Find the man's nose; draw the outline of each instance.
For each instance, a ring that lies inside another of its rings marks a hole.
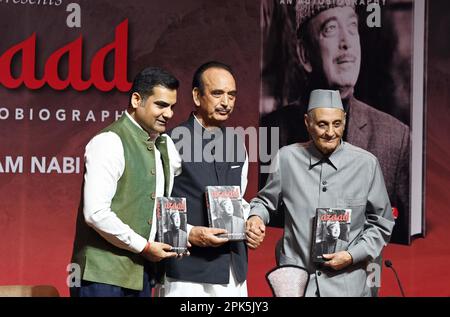
[[[222,98],[221,99],[221,105],[226,106],[226,108],[229,104],[229,96],[227,94],[223,94]]]
[[[352,34],[350,34],[349,29],[346,27],[341,27],[339,33],[339,48],[344,50],[348,50],[352,46],[351,41]]]
[[[168,107],[164,110],[163,115],[163,117],[167,119],[171,119],[172,118],[174,113],[173,114],[173,110],[169,107]]]
[[[333,125],[331,124],[328,126],[327,127],[325,132],[327,136],[334,136],[335,132],[335,129]]]

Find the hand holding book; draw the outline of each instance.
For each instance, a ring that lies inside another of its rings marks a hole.
[[[341,270],[345,268],[353,263],[353,261],[352,257],[348,251],[341,251],[336,253],[330,254],[323,254],[323,258],[326,260],[323,264],[324,266],[329,267],[335,270]]]
[[[219,234],[223,234],[227,232],[225,229],[213,228],[206,227],[200,226],[196,226],[192,228],[189,237],[189,241],[194,245],[202,247],[218,247],[229,241],[227,238],[223,238],[216,236]]]
[[[177,256],[177,252],[171,252],[172,247],[169,245],[164,243],[156,242],[148,242],[144,249],[143,250],[140,254],[145,258],[151,262],[158,262],[164,259]]]

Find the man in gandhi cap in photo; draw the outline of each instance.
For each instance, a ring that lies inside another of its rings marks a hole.
[[[347,0],[297,0],[295,7],[296,18],[295,25],[297,41],[296,45],[298,62],[301,66],[306,82],[298,87],[304,97],[294,103],[286,105],[262,118],[261,126],[279,127],[280,146],[307,141],[309,130],[295,120],[307,111],[309,93],[316,88],[338,90],[346,113],[346,130],[343,139],[374,154],[379,161],[392,207],[396,207],[399,212],[396,229],[392,236],[398,242],[407,243],[409,239],[409,198],[410,184],[409,180],[410,136],[409,127],[394,117],[377,109],[376,105],[369,105],[355,97],[355,89],[361,69],[361,47],[359,30],[360,24],[364,22],[359,19],[355,10],[355,4],[359,1]]]
[[[311,92],[307,112],[304,116],[304,122],[311,139],[308,143],[297,143],[281,148],[272,162],[266,184],[251,202],[251,210],[247,230],[256,232],[267,224],[281,202],[285,205],[285,223],[279,258],[279,265],[297,265],[308,270],[310,277],[305,296],[372,296],[371,287],[378,286],[380,276],[368,277],[373,270],[366,271],[367,266],[379,256],[390,238],[394,224],[390,203],[379,162],[373,154],[342,140],[342,136],[346,125],[346,118],[339,91],[318,89]],[[322,266],[312,261],[311,250],[313,239],[313,221],[318,207],[325,208],[351,208],[351,218],[349,241],[344,243],[341,250],[331,254],[324,254],[325,262]]]

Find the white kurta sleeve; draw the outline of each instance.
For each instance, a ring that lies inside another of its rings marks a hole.
[[[147,242],[148,237],[144,238],[135,232],[126,224],[121,220],[111,208],[111,203],[117,188],[117,183],[123,173],[125,166],[125,162],[123,148],[121,141],[118,135],[112,132],[106,132],[96,136],[87,144],[85,152],[84,198],[84,205],[83,212],[86,223],[99,233],[105,239],[112,244],[120,248],[136,253],[142,252]]]

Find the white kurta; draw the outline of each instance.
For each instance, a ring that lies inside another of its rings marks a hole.
[[[85,182],[84,189],[84,207],[83,212],[87,223],[109,242],[117,247],[136,253],[140,253],[144,248],[148,241],[154,241],[156,233],[156,204],[154,204],[153,217],[152,225],[149,237],[143,237],[138,234],[122,221],[111,208],[111,203],[117,188],[117,183],[124,171],[125,165],[124,153],[122,143],[120,137],[113,132],[105,132],[97,135],[86,145],[85,156],[86,170],[84,178]],[[166,135],[168,153],[170,160],[170,177],[171,183],[169,187],[172,188],[174,175],[178,175],[181,170],[181,159],[171,138]],[[164,173],[160,153],[155,146],[156,182],[156,188],[155,193],[157,197],[164,196]],[[124,114],[137,126],[142,129],[126,111]]]

